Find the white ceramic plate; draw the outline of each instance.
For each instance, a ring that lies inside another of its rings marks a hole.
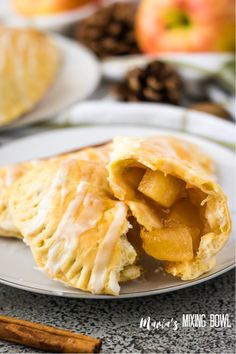
[[[105,59],[102,63],[102,67],[103,75],[109,79],[116,80],[121,80],[125,75],[128,71],[135,67],[144,66],[149,62],[155,59],[163,60],[171,63],[178,68],[183,76],[187,80],[193,80],[202,78],[220,72],[224,64],[229,61],[234,59],[234,55],[231,53],[194,53],[194,54],[185,52],[187,53],[167,53],[151,55],[128,55],[120,57],[113,57]]]
[[[181,107],[177,107],[172,105],[151,103],[125,103],[110,101],[88,101],[86,102],[81,102],[62,113],[58,119],[54,123],[56,128],[63,124],[77,126],[81,124],[86,125],[96,124],[97,125],[103,124],[142,125],[188,133],[221,143],[226,146],[235,144],[235,128],[232,123],[215,116]]]
[[[0,158],[1,164],[16,162],[29,159],[43,157],[80,147],[86,145],[107,141],[116,135],[147,136],[155,134],[166,134],[170,132],[161,130],[136,126],[117,126],[106,126],[82,128],[75,128],[50,132],[23,139],[0,148]],[[2,238],[0,241],[0,282],[15,287],[34,292],[67,297],[84,298],[95,298],[99,299],[104,298],[115,298],[110,296],[92,295],[78,290],[67,287],[55,281],[50,280],[42,273],[38,271],[33,260],[30,250],[22,241],[13,239]],[[128,282],[121,286],[121,293],[119,298],[137,297],[162,293],[176,290],[203,282],[219,275],[231,269],[234,265],[234,259],[233,234],[227,244],[217,257],[217,265],[212,271],[193,281],[184,282],[178,279],[164,273],[158,269],[158,262],[147,257],[141,261],[145,264],[148,264],[149,271],[140,279]],[[231,213],[235,215],[234,206],[234,181],[235,177],[234,164],[234,153],[226,148],[203,139],[194,137],[186,134],[175,133],[174,135],[181,136],[198,144],[216,160],[217,169],[219,182],[222,186],[228,196]]]
[[[72,10],[54,14],[28,17],[26,16],[21,16],[15,13],[14,9],[9,4],[10,0],[0,0],[0,21],[8,25],[20,26],[24,27],[31,26],[44,30],[54,31],[62,33],[64,32],[73,24],[92,14],[96,9],[98,5],[91,3],[87,4],[80,7]]]
[[[34,123],[47,120],[51,118],[55,118],[55,115],[69,107],[71,105],[88,97],[95,90],[99,83],[101,76],[100,64],[89,50],[82,46],[74,42],[59,35],[52,35],[61,52],[61,65],[56,80],[45,95],[45,96],[33,110],[23,116],[18,120],[0,129],[3,130],[24,126]]]

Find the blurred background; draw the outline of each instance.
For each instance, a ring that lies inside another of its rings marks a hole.
[[[147,129],[153,131],[161,130],[182,133],[192,139],[201,137],[215,158],[220,181],[234,208],[235,202],[233,195],[234,170],[232,166],[233,154],[227,149],[220,149],[217,143],[235,151],[235,0],[148,0],[124,1],[102,0],[0,0],[0,166],[49,156],[77,149],[82,146],[106,141],[117,135],[146,134]],[[135,348],[144,352],[153,351],[154,342],[158,350],[190,352],[186,350],[209,352],[210,348],[215,352],[234,352],[234,341],[225,329],[210,328],[210,332],[185,329],[176,335],[167,331],[157,335],[155,342],[152,335],[142,336],[136,324],[142,311],[158,319],[160,315],[165,318],[178,316],[182,313],[221,313],[225,308],[230,314],[235,293],[233,283],[233,272],[225,277],[190,291],[161,296],[139,301],[130,300],[122,312],[117,302],[88,302],[41,297],[4,288],[0,293],[2,297],[2,310],[7,314],[22,317],[77,330],[79,324],[91,334],[97,326],[99,337],[108,338],[106,345],[107,352],[114,350],[114,343],[118,343],[116,350]],[[44,283],[44,276],[38,278],[36,267],[30,271],[25,255],[16,246],[14,253],[23,257],[11,259],[14,252],[8,253],[7,246],[1,248],[6,260],[5,282],[13,285],[12,278],[22,288],[30,284],[32,290]],[[215,274],[225,271],[232,262],[231,255],[235,248],[229,243]],[[163,277],[163,282],[169,286],[168,279]],[[26,272],[20,275],[22,264]],[[24,259],[21,265],[18,259]]]
[[[46,109],[37,112],[43,106],[44,101],[25,115],[20,115],[20,125],[35,124],[39,121],[64,115],[68,116],[68,108],[80,101],[91,100],[96,101],[147,102],[153,104],[169,104],[212,114],[227,121],[235,121],[235,90],[234,75],[235,63],[234,57],[235,39],[235,5],[233,0],[152,0],[130,1],[92,0],[0,0],[0,23],[7,26],[25,28],[36,28],[50,33],[61,44],[63,53],[62,58],[70,68],[65,76],[69,86],[74,81],[81,81],[82,88],[75,84],[71,87],[65,85],[65,78],[55,84],[61,86],[57,98],[64,92],[69,96],[67,100],[63,96],[59,105],[52,99],[49,91],[45,105]],[[83,55],[82,50],[85,46],[97,65],[94,75],[89,75],[93,66],[86,58],[81,65],[80,59]],[[78,47],[78,51],[66,48],[68,41]],[[14,122],[12,128],[19,125]],[[67,41],[62,43],[63,37]]]

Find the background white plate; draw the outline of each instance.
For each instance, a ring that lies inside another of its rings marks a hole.
[[[60,67],[55,81],[46,93],[45,96],[33,110],[23,116],[18,120],[0,129],[3,130],[15,128],[42,121],[48,120],[71,105],[88,97],[96,88],[100,82],[101,74],[100,64],[92,53],[88,49],[77,43],[58,35],[52,35],[61,52],[61,67]]]
[[[128,55],[120,57],[113,57],[105,59],[102,63],[102,69],[104,76],[110,79],[119,81],[125,76],[127,72],[135,67],[141,67],[146,65],[147,63],[156,59],[167,61],[178,68],[182,75],[187,80],[193,80],[212,75],[221,71],[225,63],[234,59],[234,53],[193,53],[184,53],[163,53],[152,55]]]
[[[62,33],[64,32],[73,24],[92,14],[96,10],[97,6],[94,2],[94,5],[92,2],[84,5],[76,9],[71,10],[53,14],[42,16],[21,16],[16,13],[10,4],[10,0],[0,0],[0,21],[8,25],[22,26],[23,27],[32,26],[44,30],[56,31]]]
[[[67,129],[46,133],[23,139],[5,146],[0,149],[0,160],[2,164],[47,156],[86,145],[106,141],[117,135],[145,136],[157,134],[169,134],[168,131],[159,130],[155,128],[149,128],[134,126],[118,126],[106,126],[96,127]],[[55,281],[50,280],[42,273],[38,271],[36,267],[29,249],[22,241],[13,239],[2,238],[0,241],[0,282],[19,288],[39,293],[69,297],[86,298],[108,298],[110,299],[115,297],[88,294],[78,290],[67,287]],[[193,281],[184,282],[178,279],[164,273],[158,269],[158,262],[148,257],[144,258],[142,262],[148,265],[150,270],[140,279],[128,282],[122,285],[120,298],[135,297],[150,295],[176,290],[203,282],[225,272],[233,267],[235,257],[233,243],[233,235],[227,244],[217,257],[217,265],[212,271]],[[203,139],[180,133],[176,133],[174,135],[181,136],[198,144],[215,159],[217,168],[219,182],[222,186],[229,199],[230,210],[233,216],[235,215],[234,206],[235,195],[234,184],[235,179],[234,162],[235,156],[233,152],[223,147]]]
[[[164,129],[168,129],[188,133],[209,139],[227,145],[235,145],[235,127],[232,123],[215,116],[181,107],[177,107],[173,105],[150,103],[127,103],[108,101],[88,101],[82,102],[72,107],[61,115],[58,119],[54,121],[54,127],[69,126],[89,125],[94,124],[98,125],[103,124],[142,125]]]

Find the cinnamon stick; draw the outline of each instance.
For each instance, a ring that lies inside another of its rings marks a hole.
[[[5,316],[0,316],[0,339],[23,345],[32,347],[50,352],[69,353],[99,353],[102,343],[101,339],[97,339],[86,335],[74,333],[69,331],[53,327],[18,319]]]

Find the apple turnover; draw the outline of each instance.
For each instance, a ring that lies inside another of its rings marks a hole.
[[[111,144],[106,144],[96,147],[84,148],[80,150],[70,153],[68,153],[49,158],[45,160],[38,160],[29,162],[25,162],[2,167],[0,167],[0,236],[6,236],[22,238],[22,236],[17,228],[14,223],[9,209],[9,198],[13,184],[28,171],[37,164],[44,164],[44,168],[47,168],[47,161],[60,161],[66,158],[70,157],[74,159],[78,159],[96,162],[105,165],[109,160],[109,154],[111,150]]]
[[[158,260],[165,261],[165,267],[166,271],[185,280],[193,279],[212,269],[215,263],[215,255],[224,245],[228,238],[231,227],[231,223],[226,198],[220,186],[213,179],[214,166],[213,161],[197,147],[189,142],[172,137],[157,136],[159,137],[143,139],[124,137],[115,139],[110,162],[108,166],[110,185],[116,197],[128,205],[133,215],[141,226],[140,234],[145,252]]]
[[[68,157],[61,160],[47,161],[47,169],[37,165],[14,183],[10,197],[10,208],[15,224],[23,236],[26,243],[30,247],[38,267],[46,273],[51,278],[62,281],[68,285],[97,294],[107,294],[118,295],[120,290],[119,282],[135,278],[140,275],[140,268],[135,265],[136,257],[136,251],[128,241],[126,235],[130,227],[127,217],[128,209],[125,203],[114,199],[107,180],[107,172],[103,164],[94,162],[78,160]]]
[[[0,27],[0,93],[0,126],[5,125],[19,118],[25,113],[32,109],[43,97],[54,80],[58,71],[60,59],[59,50],[53,41],[48,35],[33,29],[18,29],[3,27]]]

